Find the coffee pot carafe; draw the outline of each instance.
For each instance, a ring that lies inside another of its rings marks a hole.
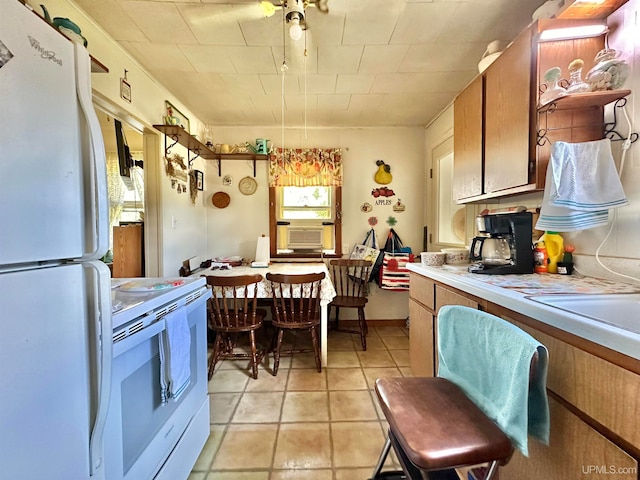
[[[487,265],[509,265],[513,263],[510,244],[507,238],[501,236],[489,237],[477,237],[473,239],[471,247],[471,260],[478,260]]]

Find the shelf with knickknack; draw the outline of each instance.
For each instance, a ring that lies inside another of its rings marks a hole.
[[[218,175],[222,177],[222,160],[244,160],[253,161],[253,177],[256,177],[256,162],[259,160],[268,160],[268,154],[248,153],[215,153],[210,157],[206,158],[211,159],[217,160],[218,164]]]
[[[594,129],[602,132],[601,138],[608,138],[614,141],[627,139],[616,131],[617,121],[617,110],[623,108],[626,104],[626,98],[632,91],[622,90],[610,90],[587,92],[570,94],[556,99],[547,104],[538,107],[538,114],[545,120],[538,130],[537,143],[539,147],[549,142],[547,134],[552,131],[576,129]],[[594,123],[580,122],[568,122],[554,126],[549,126],[548,116],[556,112],[575,110],[583,112],[589,109],[594,109],[595,119]],[[613,122],[604,122],[602,113],[604,106],[613,103]],[[638,133],[632,132],[628,137],[631,144],[638,139]]]
[[[165,135],[165,156],[169,156],[171,149],[178,143],[188,150],[188,165],[191,167],[192,162],[199,156],[205,159],[214,159],[216,154],[208,147],[180,126],[176,125],[159,125],[152,125]],[[166,139],[170,139],[174,142],[169,145]],[[193,152],[194,156],[190,157]]]
[[[154,127],[165,135],[165,156],[168,156],[172,148],[178,143],[188,150],[188,161],[189,167],[198,156],[207,160],[216,160],[218,163],[218,175],[222,177],[222,160],[246,160],[253,161],[253,176],[256,177],[256,160],[268,160],[268,154],[248,153],[217,153],[210,147],[200,141],[181,127],[177,125],[154,125]],[[168,138],[174,141],[171,145],[166,142]],[[190,157],[193,152],[194,156]]]

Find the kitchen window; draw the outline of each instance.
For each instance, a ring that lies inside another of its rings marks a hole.
[[[271,255],[276,256],[316,257],[321,256],[341,256],[341,208],[342,170],[341,153],[339,149],[319,149],[315,148],[297,149],[285,149],[279,148],[270,157],[270,186],[269,190]]]
[[[321,250],[323,255],[341,255],[337,247],[341,244],[338,235],[341,229],[335,220],[340,218],[339,207],[340,203],[337,199],[341,198],[341,187],[319,186],[309,186],[303,187],[288,186],[284,187],[272,187],[274,200],[270,216],[272,227],[275,232],[276,255],[286,255],[317,256]]]

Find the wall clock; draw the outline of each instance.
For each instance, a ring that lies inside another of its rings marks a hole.
[[[251,177],[247,176],[247,177],[242,178],[239,182],[238,186],[241,193],[245,195],[250,195],[254,194],[257,188],[257,183],[255,179]]]

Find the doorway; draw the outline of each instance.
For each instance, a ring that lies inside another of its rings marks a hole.
[[[110,266],[113,278],[145,277],[145,248],[144,244],[145,216],[145,187],[143,134],[125,122],[119,120],[99,109],[96,109],[100,124],[104,141],[106,157],[109,211],[109,251],[104,260]]]

